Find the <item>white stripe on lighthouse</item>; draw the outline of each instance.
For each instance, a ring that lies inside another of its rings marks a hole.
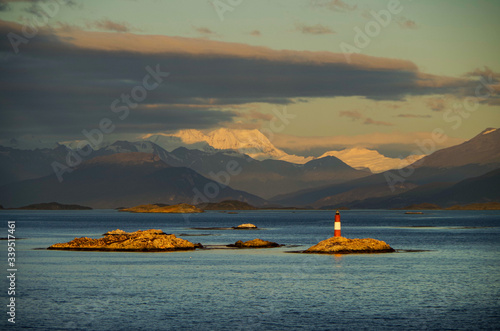
[[[334,222],[334,230],[341,230],[341,223],[339,222]]]

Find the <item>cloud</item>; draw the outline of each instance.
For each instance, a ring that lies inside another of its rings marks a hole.
[[[249,33],[249,34],[253,36],[261,36],[261,32],[258,30],[254,30]]]
[[[267,121],[271,121],[274,117],[273,115],[269,114],[262,113],[252,109],[249,113],[248,115],[247,113],[248,118],[259,120]]]
[[[336,32],[331,29],[330,28],[320,24],[309,26],[300,24],[296,24],[296,29],[302,33],[305,34],[319,35],[328,34],[335,34]]]
[[[38,4],[43,3],[48,3],[54,0],[0,0],[0,12],[4,11],[8,11],[13,10],[9,3],[21,3],[28,4],[30,5],[22,10],[38,17],[42,17],[45,13],[44,9]],[[74,0],[58,0],[57,3],[68,7],[82,7]]]
[[[485,66],[481,69],[482,68],[477,68],[467,73],[463,76],[468,77],[487,77],[490,82],[494,82],[498,83],[500,80],[500,73],[497,73],[492,70],[487,66]]]
[[[0,2],[0,12],[4,11],[8,11],[12,9],[11,8],[7,2],[1,1]]]
[[[114,22],[108,19],[103,19],[89,23],[87,23],[87,27],[90,28],[94,27],[95,28],[102,30],[120,32],[127,32],[131,31],[131,26],[127,23],[122,23]]]
[[[346,117],[350,118],[354,121],[359,120],[365,118],[365,119],[362,124],[369,125],[390,126],[391,126],[395,125],[394,124],[387,122],[373,120],[372,118],[366,118],[358,111],[340,111],[339,114],[340,117]]]
[[[470,90],[464,93],[464,97],[471,96],[476,96],[481,103],[484,103],[492,106],[496,106],[500,105],[500,73],[495,72],[485,65],[484,68],[477,68],[469,72],[464,75],[465,77],[478,78],[480,83],[477,83],[474,90]]]
[[[194,29],[199,33],[206,36],[211,35],[215,35],[216,33],[210,29],[206,27],[197,27],[193,26]]]
[[[234,105],[257,103],[289,104],[304,99],[318,97],[358,96],[376,100],[400,100],[413,95],[431,95],[460,92],[469,84],[474,88],[477,83],[469,78],[456,79],[421,73],[413,62],[353,54],[351,64],[346,63],[342,53],[279,50],[237,43],[230,43],[197,38],[140,35],[124,32],[85,31],[76,27],[39,29],[39,33],[27,43],[19,45],[20,52],[15,56],[8,38],[0,38],[0,50],[5,56],[0,59],[0,75],[2,111],[0,115],[0,136],[9,137],[17,133],[73,135],[76,139],[81,138],[81,130],[96,127],[100,119],[106,117],[116,120],[117,114],[110,110],[111,102],[125,94],[130,94],[133,88],[142,85],[149,66],[171,74],[157,88],[148,92],[140,107],[131,110],[129,118],[118,125],[116,129],[132,132],[162,127],[191,128],[208,128],[233,121],[238,118]],[[6,36],[10,31],[22,35],[22,25],[0,20],[0,34]]]
[[[395,20],[399,27],[403,29],[417,29],[418,27],[415,21],[408,19],[402,16],[400,16],[395,19]]]
[[[446,101],[442,98],[430,98],[425,101],[427,107],[434,111],[441,111],[447,108],[447,106]]]
[[[139,53],[146,55],[162,55],[169,56],[176,55],[187,56],[250,59],[262,61],[274,61],[293,64],[305,63],[319,65],[336,65],[340,67],[347,67],[363,69],[398,70],[411,72],[414,76],[418,71],[416,65],[410,61],[375,57],[359,54],[351,54],[351,63],[347,65],[344,53],[273,50],[266,47],[194,38],[175,37],[155,35],[141,35],[126,33],[119,34],[106,32],[72,31],[56,30],[58,31],[45,31],[48,37],[54,37],[58,39],[57,46],[73,46],[85,50],[92,50]],[[20,25],[3,21],[0,21],[0,27],[9,25],[12,29],[21,30]],[[428,83],[433,81],[433,76],[423,77]],[[201,32],[213,33],[210,29],[202,28]]]
[[[424,115],[408,114],[400,114],[394,117],[405,118],[430,118],[433,116],[429,115]]]
[[[374,120],[371,118],[366,118],[363,124],[368,125],[388,126],[393,126],[394,124],[389,122],[379,121]]]
[[[354,120],[362,119],[363,117],[363,116],[360,112],[356,111],[340,111],[339,113],[339,117],[346,117],[351,118]]]
[[[402,107],[402,105],[397,104],[394,103],[386,105],[387,108],[394,109],[398,109]]]
[[[340,12],[348,12],[353,11],[357,9],[357,5],[350,5],[345,2],[346,1],[338,0],[310,0],[310,4],[312,7],[321,8],[325,8],[333,11]]]

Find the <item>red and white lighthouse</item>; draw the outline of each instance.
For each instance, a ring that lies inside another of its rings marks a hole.
[[[334,230],[334,237],[341,237],[341,224],[339,211],[337,210],[335,215]]]

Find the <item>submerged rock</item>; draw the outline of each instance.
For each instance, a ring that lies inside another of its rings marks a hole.
[[[267,241],[256,238],[256,239],[251,240],[244,242],[240,240],[236,242],[233,244],[227,245],[228,247],[247,248],[267,248],[283,246],[275,242]]]
[[[103,238],[96,239],[85,237],[78,238],[66,243],[58,243],[48,247],[48,249],[61,250],[83,250],[106,251],[163,251],[186,250],[193,250],[197,247],[199,248],[201,244],[194,244],[184,239],[178,238],[173,234],[167,234],[160,230],[153,229],[128,233],[118,229],[106,233]]]
[[[255,225],[250,223],[244,223],[246,224],[241,224],[235,227],[232,228],[234,229],[257,229],[259,228]]]
[[[330,253],[335,254],[358,253],[373,253],[394,252],[395,250],[383,241],[369,238],[359,239],[351,239],[343,237],[331,237],[331,238],[324,240],[313,246],[307,249],[304,253]]]

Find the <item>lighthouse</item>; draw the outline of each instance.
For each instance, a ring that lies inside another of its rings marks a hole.
[[[334,237],[341,237],[341,228],[340,215],[338,210],[337,210],[335,215],[334,230]]]

